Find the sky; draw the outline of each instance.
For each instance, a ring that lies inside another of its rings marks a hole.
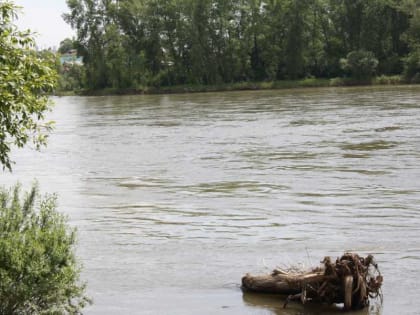
[[[37,33],[35,36],[38,48],[42,49],[51,48],[58,48],[61,41],[67,37],[72,38],[75,33],[70,26],[65,23],[61,16],[64,12],[69,12],[65,0],[14,0],[15,4],[23,8],[19,14],[19,18],[16,22],[20,30],[30,29],[32,31]]]

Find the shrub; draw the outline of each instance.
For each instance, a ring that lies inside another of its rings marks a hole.
[[[357,79],[368,79],[372,77],[375,72],[378,65],[378,61],[373,53],[369,51],[359,50],[355,51],[351,51],[345,59],[341,59],[340,62],[342,69],[350,73],[351,76]]]
[[[374,83],[382,85],[388,85],[399,84],[403,83],[402,77],[399,75],[385,76],[387,75],[382,75],[375,78]]]
[[[85,71],[84,66],[76,64],[65,64],[60,67],[58,85],[58,91],[78,91],[82,89],[84,85],[85,79]]]
[[[80,267],[76,259],[73,249],[75,242],[75,230],[69,227],[65,217],[56,211],[56,196],[47,196],[38,201],[39,197],[36,185],[21,199],[19,185],[8,191],[0,188],[0,314],[78,314],[90,301],[84,294],[86,284],[79,283]]]
[[[403,72],[404,77],[408,82],[415,83],[419,83],[420,81],[420,48],[416,48],[411,51],[404,61],[404,74]]]

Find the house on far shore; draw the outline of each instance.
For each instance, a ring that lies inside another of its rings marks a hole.
[[[60,61],[61,65],[66,65],[64,64],[73,65],[83,65],[83,57],[81,57],[77,56],[77,51],[76,49],[72,49],[65,53],[60,56]]]

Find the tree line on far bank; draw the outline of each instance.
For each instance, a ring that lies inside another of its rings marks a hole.
[[[414,0],[187,0],[67,0],[69,11],[63,17],[78,33],[72,44],[84,59],[83,73],[76,72],[83,88],[90,89],[114,88],[119,89],[134,89],[150,86],[156,87],[195,84],[210,85],[235,82],[289,80],[311,77],[326,78],[349,76],[358,79],[364,79],[376,75],[404,75],[408,81],[420,81],[420,4]]]

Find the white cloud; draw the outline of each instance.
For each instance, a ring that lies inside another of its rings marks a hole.
[[[19,13],[19,19],[15,22],[21,30],[28,29],[37,33],[36,38],[37,45],[41,48],[58,47],[60,42],[67,37],[73,37],[75,33],[68,24],[65,23],[61,16],[65,12],[67,12],[67,8],[65,0],[40,0],[36,1],[32,0],[15,0],[15,4],[22,7],[23,12]]]

